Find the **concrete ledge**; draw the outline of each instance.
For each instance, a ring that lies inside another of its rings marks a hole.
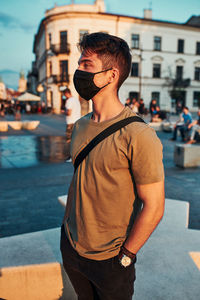
[[[22,122],[22,128],[26,130],[34,130],[39,126],[40,122],[41,121],[26,121],[26,120]]]
[[[163,121],[162,124],[162,130],[165,132],[172,132],[175,124],[175,122],[171,122]]]
[[[8,126],[15,130],[19,130],[23,129],[28,130],[33,130],[37,128],[39,126],[40,122],[41,121],[35,121],[37,120],[32,121],[28,121],[24,120],[26,121],[0,121],[0,132],[3,132],[8,131]]]
[[[155,130],[156,131],[162,131],[162,122],[151,122],[150,121],[149,126]]]
[[[0,132],[4,132],[8,131],[8,122],[4,121],[0,121]]]
[[[13,129],[16,130],[21,130],[22,128],[22,122],[20,121],[8,121],[8,125]]]
[[[67,276],[64,271],[62,266],[58,263],[49,263],[51,264],[34,265],[6,268],[1,269],[0,286],[0,295],[1,299],[24,300],[30,300],[43,299],[47,300],[60,299],[73,300],[77,299],[73,288]]]
[[[59,196],[58,199],[59,203],[64,207],[66,206],[68,195],[61,195],[63,196]]]
[[[176,144],[174,150],[174,162],[176,166],[184,168],[189,167],[196,167],[200,166],[200,145],[179,144]]]

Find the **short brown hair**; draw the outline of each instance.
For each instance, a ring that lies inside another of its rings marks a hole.
[[[78,46],[81,52],[88,53],[96,53],[98,57],[102,62],[103,68],[106,69],[116,67],[119,69],[119,73],[118,90],[122,84],[126,79],[129,75],[131,67],[131,56],[129,47],[127,43],[122,39],[116,36],[110,35],[106,33],[96,32],[88,35],[84,35]]]

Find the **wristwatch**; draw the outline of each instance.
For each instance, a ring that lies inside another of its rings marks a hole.
[[[131,265],[131,264],[136,262],[136,254],[133,253],[128,250],[123,246],[122,246],[119,253],[119,261],[122,266],[126,268],[127,267]]]

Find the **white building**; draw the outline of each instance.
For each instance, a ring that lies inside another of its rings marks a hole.
[[[89,33],[101,31],[118,36],[126,40],[130,47],[132,54],[132,69],[129,77],[120,90],[120,98],[123,104],[128,96],[135,97],[142,97],[147,107],[152,98],[156,98],[161,108],[172,112],[176,99],[179,99],[193,111],[197,110],[200,103],[200,17],[192,17],[189,21],[184,24],[156,20],[152,19],[152,10],[144,10],[144,18],[140,18],[106,13],[103,0],[96,0],[93,5],[83,4],[73,4],[62,6],[57,6],[46,11],[45,17],[41,22],[34,43],[34,52],[36,56],[36,66],[38,70],[38,82],[43,85],[44,89],[42,97],[46,102],[48,107],[52,107],[55,113],[59,113],[62,105],[62,87],[67,86],[71,89],[74,95],[77,95],[73,85],[73,74],[76,68],[80,54],[77,48],[77,44],[84,33]]]

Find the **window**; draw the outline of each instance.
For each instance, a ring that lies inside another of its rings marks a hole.
[[[200,107],[200,91],[194,91],[193,96],[193,107]]]
[[[161,37],[155,36],[154,39],[154,50],[157,51],[161,51]]]
[[[60,61],[60,73],[61,81],[68,81],[68,60],[64,60]]]
[[[84,35],[86,35],[90,32],[87,30],[80,30],[79,33],[79,41],[81,41]]]
[[[52,73],[52,62],[50,60],[49,65],[49,74],[51,77]]]
[[[200,81],[200,67],[195,67],[194,81],[195,80],[196,80]]]
[[[157,103],[156,102],[157,106],[160,106],[160,92],[152,92],[151,97],[151,99],[155,99]]]
[[[161,76],[161,64],[153,64],[153,78],[160,78]]]
[[[196,54],[199,55],[200,55],[200,42],[197,42],[196,45]]]
[[[131,76],[134,77],[138,77],[139,75],[139,63],[132,63],[131,72]]]
[[[129,97],[132,101],[132,99],[136,99],[138,102],[139,94],[139,93],[134,91],[130,91],[132,92],[129,92]]]
[[[48,35],[49,45],[49,49],[52,43],[52,36],[50,32]]]
[[[178,43],[177,52],[180,53],[184,53],[184,40],[180,39],[178,39]]]
[[[183,77],[183,66],[176,66],[176,79],[177,79],[181,80]]]
[[[176,106],[176,99],[171,98],[171,108],[175,108]]]
[[[50,107],[53,108],[53,91],[50,91]]]
[[[60,34],[60,47],[61,51],[65,52],[67,48],[67,31],[61,31]]]
[[[139,35],[137,34],[132,34],[131,39],[131,48],[135,49],[139,49]]]

